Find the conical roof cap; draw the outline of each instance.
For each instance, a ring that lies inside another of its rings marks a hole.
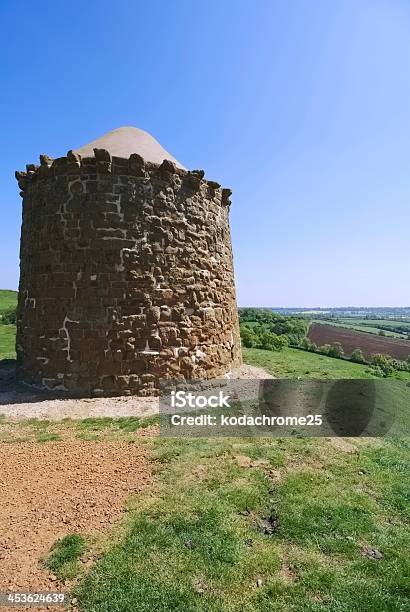
[[[116,128],[93,141],[75,150],[78,153],[83,157],[90,157],[94,156],[94,148],[109,150],[110,155],[125,158],[129,158],[131,154],[137,153],[147,161],[161,164],[164,159],[170,160],[175,163],[178,168],[186,169],[175,158],[164,149],[156,139],[147,132],[138,128],[130,126]]]

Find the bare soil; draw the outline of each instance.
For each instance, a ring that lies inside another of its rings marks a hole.
[[[350,356],[354,349],[359,348],[362,350],[366,358],[368,358],[375,354],[385,354],[397,359],[404,360],[410,355],[410,341],[396,338],[379,336],[372,334],[326,324],[322,324],[312,323],[309,329],[308,336],[310,340],[320,346],[336,342],[340,342],[346,355]]]
[[[1,493],[0,516],[0,591],[64,591],[64,586],[45,568],[41,561],[56,540],[72,533],[90,534],[100,531],[119,520],[126,499],[130,494],[142,492],[151,482],[148,460],[142,444],[121,442],[81,442],[77,440],[42,444],[34,443],[0,444],[0,487]]]

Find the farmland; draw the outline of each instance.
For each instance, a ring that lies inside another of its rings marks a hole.
[[[381,336],[333,325],[318,323],[312,323],[309,329],[308,338],[318,346],[339,342],[343,347],[346,356],[350,356],[356,348],[360,348],[363,352],[366,358],[376,354],[385,354],[400,360],[405,360],[410,354],[410,341],[403,339]]]
[[[327,319],[321,318],[319,319],[313,319],[313,322],[323,324],[351,329],[367,333],[379,335],[382,330],[386,336],[407,339],[410,337],[410,322],[404,321],[394,321],[386,319],[368,319],[346,318]],[[394,331],[399,327],[403,331]]]

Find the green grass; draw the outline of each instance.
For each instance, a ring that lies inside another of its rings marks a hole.
[[[263,368],[278,378],[303,378],[326,379],[372,379],[377,378],[371,371],[368,365],[353,363],[347,360],[333,358],[316,353],[290,348],[286,348],[281,351],[269,351],[258,349],[251,349],[243,348],[243,356],[245,363]],[[410,372],[399,371],[394,373],[392,378],[403,381],[410,380]]]
[[[360,325],[367,326],[372,326],[376,327],[381,325],[389,327],[395,327],[399,326],[408,328],[410,332],[410,320],[406,318],[402,319],[398,318],[399,319],[363,319],[341,318],[340,320],[347,323],[354,322]]]
[[[78,534],[70,534],[59,540],[54,544],[49,555],[45,561],[44,564],[48,569],[55,573],[58,578],[62,580],[71,579],[75,577],[79,571],[79,559],[86,551],[86,544],[84,538]]]
[[[16,329],[14,325],[4,325],[0,323],[0,359],[11,359],[15,358],[15,339]],[[17,305],[17,292],[9,290],[0,290],[0,320],[2,312],[8,310],[8,309]]]
[[[0,315],[4,311],[8,309],[17,305],[17,297],[18,295],[16,291],[8,290],[0,290]]]
[[[15,343],[16,327],[13,325],[6,325],[0,324],[0,359],[12,359],[16,357],[15,350]]]
[[[62,440],[62,438],[59,434],[50,432],[41,432],[43,433],[38,433],[36,436],[36,441],[42,443],[53,442]]]
[[[138,429],[147,427],[158,423],[159,419],[157,416],[142,418],[131,416],[125,417],[89,417],[76,422],[75,427],[80,430],[91,431],[99,431],[110,428],[126,432],[133,432]]]
[[[244,362],[261,367],[273,375],[278,378],[293,378],[340,379],[358,378],[361,379],[376,378],[369,371],[368,366],[349,362],[345,360],[337,359],[318,354],[291,348],[286,348],[281,351],[268,351],[257,349],[243,349]]]
[[[44,430],[48,428],[51,422],[48,420],[39,419],[35,417],[24,420],[24,424],[33,428],[37,430]]]
[[[75,590],[79,608],[82,612],[143,612],[172,610],[176,612],[269,612],[273,611],[328,612],[398,612],[408,609],[410,591],[406,576],[409,566],[406,551],[410,545],[410,535],[404,526],[408,516],[408,495],[409,443],[401,441],[384,442],[382,446],[357,446],[357,452],[349,454],[338,451],[324,439],[271,439],[158,440],[154,444],[154,456],[160,467],[159,485],[150,495],[136,499],[121,536],[115,539]],[[376,548],[384,555],[379,561],[363,555],[365,547]],[[268,535],[264,527],[269,516],[276,526]],[[238,459],[249,457],[248,464]]]
[[[0,441],[9,443],[27,441],[34,441],[40,443],[80,440],[87,442],[106,441],[134,443],[137,439],[135,432],[141,429],[148,428],[159,424],[161,418],[157,415],[142,418],[134,417],[91,417],[80,420],[67,418],[57,421],[32,418],[16,421],[11,421],[4,415],[0,414]]]

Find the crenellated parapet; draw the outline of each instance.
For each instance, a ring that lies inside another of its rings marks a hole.
[[[108,150],[99,148],[94,148],[94,157],[83,157],[78,153],[72,150],[68,151],[66,156],[53,159],[45,154],[40,154],[40,165],[32,164],[26,164],[26,171],[15,171],[22,198],[26,190],[34,183],[41,180],[65,176],[72,180],[73,177],[84,175],[100,175],[131,176],[136,178],[149,180],[151,176],[161,177],[167,181],[172,175],[176,176],[194,191],[199,191],[205,188],[214,193],[218,191],[221,195],[220,203],[224,206],[230,206],[231,189],[223,188],[218,182],[206,179],[204,170],[194,170],[190,171],[179,167],[170,160],[164,159],[162,163],[158,164],[144,160],[139,154],[133,153],[127,158],[112,156]]]

